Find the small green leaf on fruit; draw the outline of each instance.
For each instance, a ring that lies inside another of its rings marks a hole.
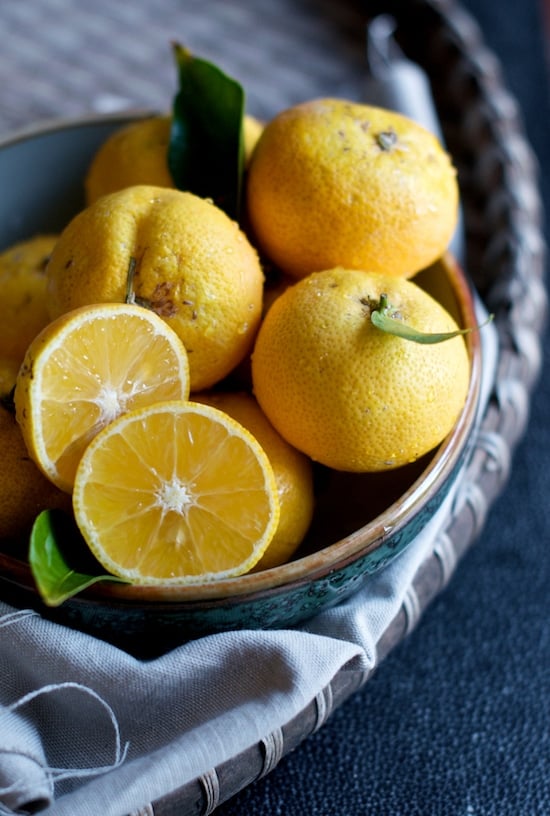
[[[387,296],[382,294],[377,308],[371,311],[371,321],[375,327],[389,334],[414,342],[422,344],[437,344],[461,335],[464,335],[481,328],[493,319],[493,315],[489,315],[486,321],[480,326],[470,327],[442,333],[428,333],[422,332],[408,325],[398,318],[394,309],[388,301]]]
[[[102,573],[92,574],[81,572],[69,565],[67,558],[63,553],[62,542],[70,534],[71,546],[78,548],[78,540],[79,534],[75,524],[64,514],[59,511],[45,510],[36,517],[31,533],[29,555],[30,568],[40,595],[45,604],[51,607],[59,606],[65,601],[90,586],[102,580],[122,581],[112,575]]]

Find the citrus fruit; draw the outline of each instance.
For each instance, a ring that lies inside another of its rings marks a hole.
[[[118,129],[108,137],[93,156],[85,178],[85,192],[87,204],[91,203],[101,196],[131,186],[142,184],[173,188],[175,186],[168,164],[168,150],[170,141],[171,115],[161,115],[137,120]],[[262,124],[254,117],[247,114],[243,120],[245,164],[248,160],[262,129]]]
[[[2,468],[0,472],[0,539],[20,540],[22,550],[21,555],[26,557],[26,540],[36,516],[43,510],[57,508],[71,511],[71,498],[55,486],[41,472],[29,457],[20,429],[12,412],[0,404],[0,447],[2,451]]]
[[[263,411],[284,439],[316,460],[339,471],[382,471],[412,462],[438,445],[454,426],[465,401],[469,380],[469,355],[462,335],[434,345],[424,345],[388,334],[373,325],[370,314],[378,308],[382,295],[386,295],[396,320],[424,333],[456,331],[455,319],[434,299],[412,281],[387,275],[338,268],[314,273],[289,288],[272,305],[260,328],[252,357],[253,390]]]
[[[458,190],[456,174],[449,157],[435,136],[413,121],[395,112],[331,98],[308,101],[284,110],[266,124],[250,162],[247,184],[247,212],[254,238],[265,255],[284,271],[299,278],[311,272],[341,266],[409,277],[438,258],[448,246],[457,222]]]
[[[73,496],[73,505],[77,524],[94,555],[110,573],[140,584],[187,584],[235,576],[248,571],[260,558],[277,527],[279,510],[275,480],[266,455],[250,433],[224,413],[210,406],[189,402],[175,401],[153,405],[125,414],[103,429],[86,449],[77,471]]]
[[[61,489],[71,492],[78,462],[86,446],[97,432],[120,414],[132,408],[163,400],[188,398],[189,382],[187,355],[178,337],[163,320],[152,312],[137,305],[112,303],[76,309],[50,323],[29,346],[17,378],[14,398],[17,418],[30,455],[43,472]]]
[[[85,186],[86,202],[91,203],[101,196],[137,184],[144,184],[165,187],[173,187],[174,183],[168,165],[167,155],[170,137],[171,118],[166,115],[150,117],[133,122],[118,129],[102,144],[93,157],[85,178]]]
[[[265,553],[257,564],[256,569],[267,569],[287,562],[295,552],[302,541],[311,523],[314,507],[313,474],[311,460],[284,440],[267,419],[252,395],[245,392],[221,392],[201,394],[196,397],[200,402],[212,405],[228,414],[252,433],[267,455],[273,469],[279,497],[280,514],[277,529]]]
[[[249,352],[261,317],[263,290],[263,272],[256,252],[237,224],[215,205],[192,194],[172,189],[138,185],[104,196],[76,215],[60,235],[47,269],[49,307],[52,318],[75,307],[99,302],[133,300],[160,315],[177,333],[188,351],[192,391],[209,387],[227,375]]]
[[[56,240],[55,235],[40,235],[17,243],[2,252],[0,258],[0,354],[3,359],[12,360],[20,364],[30,342],[49,321],[49,316],[46,304],[46,265]]]

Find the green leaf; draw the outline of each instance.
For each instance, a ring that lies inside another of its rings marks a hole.
[[[475,330],[479,330],[482,326],[469,327],[464,329],[458,329],[454,331],[442,333],[424,333],[406,324],[396,316],[397,313],[388,301],[386,295],[382,294],[378,308],[371,311],[371,322],[379,329],[389,334],[414,342],[422,344],[435,344],[440,343],[458,336],[463,335]],[[490,315],[483,325],[491,321],[494,315]]]
[[[244,161],[244,146],[243,123],[245,104],[245,97],[243,87],[212,63],[194,56],[178,43],[174,43],[173,49],[178,71],[178,91],[174,98],[170,142],[168,152],[168,163],[176,187],[193,193],[204,198],[209,198],[235,220],[239,219]]]
[[[79,540],[86,547],[75,525],[69,517],[59,511],[45,510],[36,517],[30,537],[29,562],[37,588],[45,604],[52,607],[60,605],[69,598],[97,582],[104,580],[126,582],[109,574],[100,573],[90,574],[78,571],[69,565],[62,549],[62,542],[69,537],[71,541],[71,547],[78,551]]]

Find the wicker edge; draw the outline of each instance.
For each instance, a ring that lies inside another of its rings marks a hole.
[[[473,82],[477,93],[455,137],[473,148],[486,142],[489,130],[490,145],[469,168],[462,168],[461,182],[465,191],[465,219],[468,238],[468,264],[479,271],[474,276],[489,308],[494,311],[500,346],[498,368],[494,387],[464,479],[456,495],[449,519],[434,545],[433,551],[421,566],[402,607],[378,643],[375,670],[396,645],[413,630],[427,607],[446,585],[460,559],[481,534],[489,509],[508,481],[514,449],[524,433],[528,419],[530,396],[538,380],[541,364],[541,334],[546,321],[547,297],[543,282],[546,254],[542,231],[541,203],[537,191],[537,167],[525,138],[515,102],[503,86],[498,60],[485,47],[478,28],[470,16],[451,0],[416,0],[415,5],[427,10],[437,30],[435,43],[446,62],[455,61],[446,89],[458,99]],[[177,816],[213,813],[217,806],[272,770],[280,760],[324,724],[333,711],[369,679],[362,672],[341,670],[323,691],[299,715],[258,743],[214,769],[138,811],[130,816]],[[475,203],[483,197],[487,203],[481,215],[477,205],[469,207],[468,194]],[[484,227],[480,237],[480,218]]]

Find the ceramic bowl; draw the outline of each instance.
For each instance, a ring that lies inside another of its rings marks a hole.
[[[27,563],[0,551],[0,598],[19,607],[29,606],[62,623],[95,634],[141,656],[152,651],[159,653],[189,638],[241,628],[272,628],[293,626],[353,594],[364,584],[365,578],[387,564],[411,543],[438,509],[458,476],[471,446],[480,389],[481,355],[479,332],[472,332],[466,336],[472,365],[469,391],[462,414],[450,435],[435,451],[412,465],[384,474],[344,474],[317,467],[317,511],[309,534],[293,560],[280,567],[232,579],[187,587],[145,587],[100,583],[54,609],[44,607],[37,593]],[[83,178],[96,149],[112,131],[141,114],[109,115],[43,125],[0,142],[0,176],[3,190],[11,193],[0,198],[0,249],[39,232],[59,231],[83,204]],[[416,279],[441,300],[463,326],[477,323],[472,291],[464,274],[454,263],[440,263]]]

